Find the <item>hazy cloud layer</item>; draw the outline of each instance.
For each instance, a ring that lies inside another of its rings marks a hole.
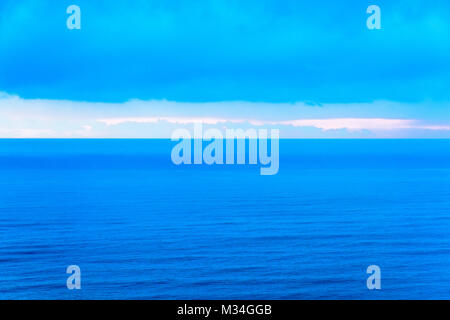
[[[181,127],[191,129],[194,123],[203,123],[206,127],[215,127],[220,129],[257,127],[280,128],[281,138],[450,138],[450,121],[448,117],[443,116],[445,110],[449,110],[449,105],[432,103],[408,104],[383,101],[361,104],[335,104],[313,105],[306,103],[295,103],[291,104],[235,102],[205,103],[182,103],[166,101],[146,101],[134,100],[123,103],[102,103],[76,102],[64,100],[31,100],[0,93],[0,137],[31,138],[169,138],[173,130]],[[435,112],[428,112],[428,117],[424,119],[416,118],[415,115],[422,114],[427,108]]]

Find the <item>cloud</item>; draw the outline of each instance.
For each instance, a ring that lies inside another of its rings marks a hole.
[[[248,123],[254,125],[260,125],[269,124],[269,122],[265,122],[260,120],[250,119],[211,118],[191,118],[169,117],[146,117],[138,118],[112,118],[102,119],[96,120],[109,126],[113,125],[117,125],[127,123],[150,123],[165,122],[173,124],[194,124],[199,123],[203,124],[216,125],[222,123]]]
[[[325,131],[345,129],[350,131],[367,130],[389,130],[412,129],[435,130],[450,130],[450,126],[432,125],[421,125],[419,120],[399,119],[367,118],[344,118],[322,119],[299,119],[280,121],[269,121],[253,119],[238,119],[216,118],[188,118],[166,117],[155,117],[147,118],[144,117],[140,118],[119,118],[99,119],[98,121],[109,126],[118,125],[128,123],[150,123],[165,122],[175,124],[194,124],[198,123],[214,125],[221,123],[248,123],[257,126],[265,126],[263,125],[273,126],[314,127]]]
[[[206,127],[229,128],[267,127],[280,129],[281,138],[450,138],[450,119],[448,111],[450,107],[448,103],[431,103],[409,104],[386,101],[378,101],[370,103],[334,104],[289,103],[257,103],[237,101],[231,102],[197,103],[189,103],[160,100],[143,101],[139,100],[132,100],[122,103],[99,103],[58,100],[26,99],[0,92],[0,138],[169,138],[174,129],[181,128],[192,129],[192,124],[201,123]]]
[[[53,137],[55,132],[53,130],[45,129],[26,129],[22,128],[14,129],[1,129],[0,127],[0,137],[22,138],[42,138]]]
[[[309,126],[319,128],[325,130],[335,130],[344,129],[352,131],[365,130],[393,130],[410,129],[433,130],[450,130],[450,126],[428,125],[421,125],[419,120],[401,119],[368,118],[339,118],[335,119],[302,119],[283,121],[278,124],[291,125],[295,127],[307,127]]]

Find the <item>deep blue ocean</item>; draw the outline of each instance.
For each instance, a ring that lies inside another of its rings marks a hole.
[[[5,299],[413,299],[450,298],[450,140],[280,140],[280,172],[273,176],[260,176],[258,165],[173,165],[169,154],[176,143],[168,140],[20,140],[0,140],[0,298]],[[70,264],[81,267],[81,290],[68,290],[66,269]],[[366,268],[373,264],[381,267],[381,290],[368,290]]]

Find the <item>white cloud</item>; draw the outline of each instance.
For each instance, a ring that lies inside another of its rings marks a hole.
[[[279,122],[279,124],[287,125],[291,125],[295,127],[307,127],[309,126],[319,128],[325,130],[335,130],[344,129],[352,131],[365,130],[391,130],[412,129],[435,130],[450,130],[450,126],[421,125],[419,120],[401,119],[375,118],[336,118],[334,119],[302,119],[283,121]]]
[[[262,125],[275,126],[312,127],[324,130],[338,130],[343,129],[351,131],[368,130],[389,130],[412,129],[435,130],[450,130],[450,126],[445,126],[439,125],[435,126],[431,125],[421,125],[419,120],[378,118],[343,118],[321,119],[299,119],[279,121],[272,121],[252,119],[215,118],[190,118],[168,117],[160,117],[140,118],[136,117],[134,118],[109,118],[96,120],[109,126],[118,125],[128,123],[152,123],[165,122],[175,124],[191,124],[200,123],[214,125],[221,123],[248,123],[255,126],[264,126]]]
[[[192,124],[199,123],[212,125],[216,125],[222,123],[247,123],[258,126],[271,123],[263,121],[252,119],[244,119],[222,118],[205,118],[173,117],[136,117],[132,118],[114,118],[98,119],[97,121],[105,124],[109,126],[113,125],[117,125],[127,123],[150,123],[165,122],[173,124]]]
[[[98,103],[57,100],[25,99],[0,92],[0,138],[35,138],[39,137],[74,138],[169,138],[173,130],[180,127],[192,128],[193,124],[197,123],[224,128],[259,126],[278,127],[282,138],[404,138],[439,137],[450,138],[450,105],[445,103],[437,104],[426,103],[418,104],[408,104],[382,101],[360,104],[327,104],[319,106],[302,103],[289,104],[285,103],[220,102],[210,103],[184,103],[164,101],[146,101],[134,100],[122,103]],[[427,120],[419,119],[419,115],[427,115]]]
[[[54,136],[55,132],[49,129],[27,129],[23,128],[13,129],[4,129],[0,128],[0,137],[21,138],[50,138]]]

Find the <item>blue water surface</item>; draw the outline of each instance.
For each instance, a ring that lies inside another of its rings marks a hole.
[[[175,143],[168,140],[20,140],[0,140],[0,298],[7,299],[415,299],[450,298],[450,140],[280,140],[280,169],[277,175],[261,176],[258,165],[173,165],[169,154]],[[81,267],[82,290],[68,290],[66,269],[70,264]],[[373,264],[381,267],[382,290],[368,290],[366,268]]]

